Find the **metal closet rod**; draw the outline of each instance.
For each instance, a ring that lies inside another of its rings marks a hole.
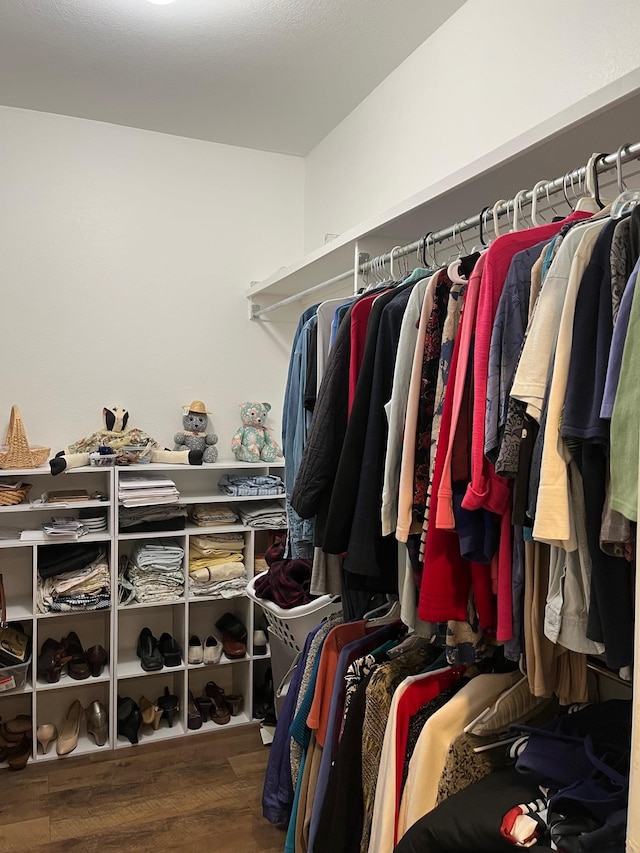
[[[355,269],[351,269],[265,308],[252,311],[252,319],[257,319],[318,291],[336,284],[353,276]],[[609,171],[620,165],[640,158],[640,142],[622,146],[618,152],[601,156],[594,164],[594,171],[599,174]],[[476,214],[441,230],[427,234],[430,244],[442,242],[457,236],[464,232],[480,228],[482,214]],[[544,184],[538,185],[537,196],[561,192],[576,182],[581,182],[587,175],[587,165],[578,168]],[[358,269],[361,274],[376,266],[380,266],[391,260],[393,255],[394,260],[412,253],[423,247],[426,236],[407,245],[394,248],[392,253],[386,253],[359,265]],[[516,200],[510,199],[496,207],[486,209],[485,218],[502,216],[513,211]],[[519,195],[520,203],[531,202],[534,194],[531,189]]]

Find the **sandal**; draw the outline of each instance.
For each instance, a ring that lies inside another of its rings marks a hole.
[[[212,722],[221,725],[229,723],[230,717],[229,709],[226,703],[224,690],[212,681],[208,681],[205,687],[205,694],[212,700],[213,704],[211,711],[211,718]]]

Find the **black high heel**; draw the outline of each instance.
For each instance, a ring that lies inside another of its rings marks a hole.
[[[158,697],[156,705],[163,711],[163,716],[168,720],[169,727],[173,727],[173,723],[178,714],[179,708],[179,701],[177,695],[169,693],[169,688],[165,687],[163,696]]]
[[[142,723],[142,716],[139,707],[135,701],[128,697],[122,698],[118,696],[117,705],[117,728],[118,734],[128,739],[131,744],[138,744],[138,733]]]

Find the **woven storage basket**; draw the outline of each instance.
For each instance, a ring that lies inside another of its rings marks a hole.
[[[50,456],[50,447],[29,447],[20,412],[17,406],[13,405],[11,411],[10,420],[5,443],[6,447],[0,454],[0,469],[21,468],[33,468],[42,466]]]
[[[0,489],[0,506],[11,506],[21,503],[27,496],[31,488],[31,484],[24,484],[22,487],[9,489]]]

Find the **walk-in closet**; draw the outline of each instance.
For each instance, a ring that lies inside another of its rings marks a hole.
[[[7,0],[0,11],[0,264],[3,284],[0,386],[0,774],[4,780],[0,851],[211,849],[224,853],[496,853],[520,848],[571,853],[640,852],[639,790],[637,517],[640,476],[640,304],[635,298],[640,252],[640,11],[637,1],[411,0],[291,0],[263,5],[244,0]]]

